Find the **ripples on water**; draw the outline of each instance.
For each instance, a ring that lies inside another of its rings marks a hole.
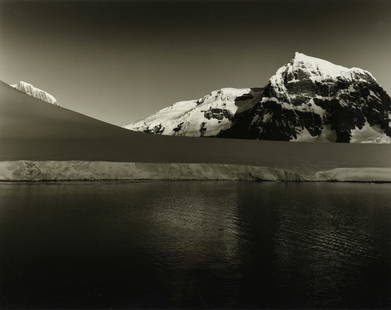
[[[176,182],[107,182],[99,183],[0,184],[0,307],[141,307],[339,307],[390,307],[391,273],[391,184],[315,183]]]

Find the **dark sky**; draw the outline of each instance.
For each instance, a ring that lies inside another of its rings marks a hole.
[[[245,87],[264,86],[277,69],[292,59],[295,50],[343,65],[361,67],[372,72],[387,91],[391,94],[391,1],[387,0],[317,0],[211,1],[66,1],[62,0],[44,1],[0,0],[0,79],[8,83],[25,80],[54,94],[61,104],[70,109],[116,124],[124,124],[140,119],[176,101],[201,97],[214,89],[225,87]]]

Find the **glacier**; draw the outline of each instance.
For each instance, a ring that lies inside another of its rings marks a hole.
[[[201,163],[154,163],[132,162],[86,161],[42,161],[21,160],[17,161],[0,161],[0,181],[74,181],[123,180],[218,180],[241,181],[272,181],[305,182],[391,182],[391,168],[381,167],[342,167],[325,170],[304,170],[300,168],[292,168],[288,169],[246,165]]]

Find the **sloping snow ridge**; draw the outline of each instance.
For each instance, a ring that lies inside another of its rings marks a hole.
[[[141,121],[126,125],[125,128],[132,130],[165,135],[169,135],[192,136],[196,137],[203,136],[211,136],[216,135],[221,131],[230,127],[232,122],[233,117],[239,107],[235,103],[235,99],[245,94],[250,93],[250,88],[241,89],[231,88],[221,88],[223,89],[213,91],[209,94],[199,99],[195,100],[181,101],[161,110]]]
[[[332,81],[341,77],[352,80],[356,79],[356,74],[369,75],[374,79],[374,78],[368,71],[355,67],[351,68],[347,68],[343,66],[337,65],[325,60],[319,58],[308,56],[302,53],[296,52],[295,51],[295,55],[291,63],[287,64],[288,71],[293,72],[298,70],[296,69],[301,69],[306,70],[311,73],[310,75],[311,79],[322,81],[331,79]]]
[[[49,93],[36,87],[29,83],[23,81],[19,81],[18,83],[11,85],[9,85],[17,89],[22,92],[26,93],[28,95],[45,102],[58,105],[57,101],[55,97]]]

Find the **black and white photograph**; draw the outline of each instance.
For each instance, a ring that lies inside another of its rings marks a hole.
[[[0,310],[255,309],[391,309],[391,1],[387,0],[0,0]]]

